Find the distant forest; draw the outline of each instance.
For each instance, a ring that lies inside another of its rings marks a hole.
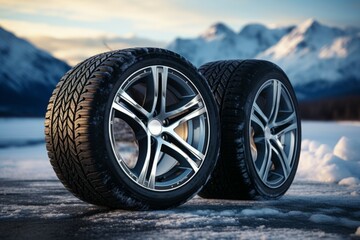
[[[299,103],[300,114],[302,119],[307,120],[360,120],[360,96],[344,96],[346,97],[332,98],[313,101],[304,101]]]

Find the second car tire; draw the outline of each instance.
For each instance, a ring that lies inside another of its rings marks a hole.
[[[298,164],[300,151],[301,137],[301,128],[296,97],[293,89],[285,73],[277,66],[270,62],[259,60],[229,60],[208,63],[200,67],[200,71],[207,79],[219,107],[221,123],[222,140],[221,141],[220,158],[210,180],[199,195],[205,198],[230,199],[273,199],[282,196],[289,188],[294,178]]]

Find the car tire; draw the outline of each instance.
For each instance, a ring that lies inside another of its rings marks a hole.
[[[92,57],[75,66],[61,79],[53,93],[47,109],[45,124],[46,145],[50,161],[56,174],[67,189],[80,199],[93,204],[114,208],[129,209],[165,209],[180,205],[196,194],[208,180],[217,160],[219,148],[219,124],[217,107],[207,82],[194,66],[182,57],[172,52],[156,48],[134,48],[103,53]]]
[[[220,158],[210,180],[199,194],[202,198],[231,199],[275,199],[281,196],[288,190],[295,176],[299,160],[301,140],[301,128],[297,102],[294,91],[286,74],[277,66],[271,62],[259,60],[231,60],[225,61],[210,62],[200,67],[200,71],[207,79],[219,107],[222,136],[220,154]]]

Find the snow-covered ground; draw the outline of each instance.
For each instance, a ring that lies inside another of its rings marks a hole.
[[[0,182],[0,239],[133,239],[252,239],[355,239],[360,237],[360,198],[351,195],[352,188],[332,184],[295,182],[285,196],[278,200],[272,201],[237,201],[205,199],[196,197],[183,205],[173,209],[161,211],[135,211],[113,210],[94,206],[84,203],[73,196],[56,180],[5,180]]]
[[[40,118],[0,118],[0,178],[13,179],[55,179],[56,176],[48,160],[44,137],[44,119]]]
[[[295,181],[317,181],[329,183],[334,183],[342,185],[360,185],[360,122],[310,122],[306,121],[302,123],[302,147],[300,161],[297,174]],[[0,178],[15,179],[57,179],[49,163],[44,142],[44,120],[35,118],[23,119],[12,119],[0,118]]]
[[[303,136],[301,157],[296,179],[288,192],[278,201],[237,201],[209,200],[196,197],[187,203],[177,208],[165,211],[145,211],[135,212],[104,209],[87,204],[72,196],[57,179],[49,163],[43,139],[43,119],[0,119],[0,239],[81,238],[101,239],[105,238],[158,239],[168,238],[179,239],[190,239],[205,238],[209,239],[228,238],[246,239],[250,238],[261,239],[333,239],[360,238],[360,140],[360,122],[302,122]]]

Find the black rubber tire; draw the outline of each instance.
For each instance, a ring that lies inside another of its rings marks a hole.
[[[164,209],[177,206],[185,202],[197,193],[207,181],[215,165],[219,152],[219,124],[217,107],[207,82],[194,66],[178,54],[166,50],[155,48],[135,48],[108,52],[94,56],[82,62],[69,71],[59,82],[50,99],[47,110],[45,124],[46,145],[51,164],[57,176],[68,190],[81,200],[97,205],[115,208],[140,210],[149,209]],[[208,151],[199,171],[185,185],[170,191],[162,192],[151,191],[135,184],[129,178],[120,168],[111,149],[108,130],[109,113],[112,102],[119,86],[132,72],[152,64],[164,64],[181,71],[188,76],[201,94],[208,107],[208,114],[211,127]]]
[[[199,71],[206,77],[219,107],[220,115],[222,138],[220,152],[220,158],[210,180],[198,195],[204,198],[249,200],[250,199],[275,199],[283,195],[289,188],[294,178],[296,172],[299,159],[301,138],[301,128],[296,97],[293,89],[285,73],[277,66],[271,62],[259,60],[227,60],[207,63],[200,67]],[[296,115],[298,131],[296,136],[299,141],[294,152],[293,160],[294,164],[288,178],[281,186],[274,188],[270,188],[264,184],[256,172],[251,156],[250,141],[248,133],[247,135],[252,106],[255,96],[261,85],[269,79],[278,79],[287,89],[294,104],[294,108]]]

